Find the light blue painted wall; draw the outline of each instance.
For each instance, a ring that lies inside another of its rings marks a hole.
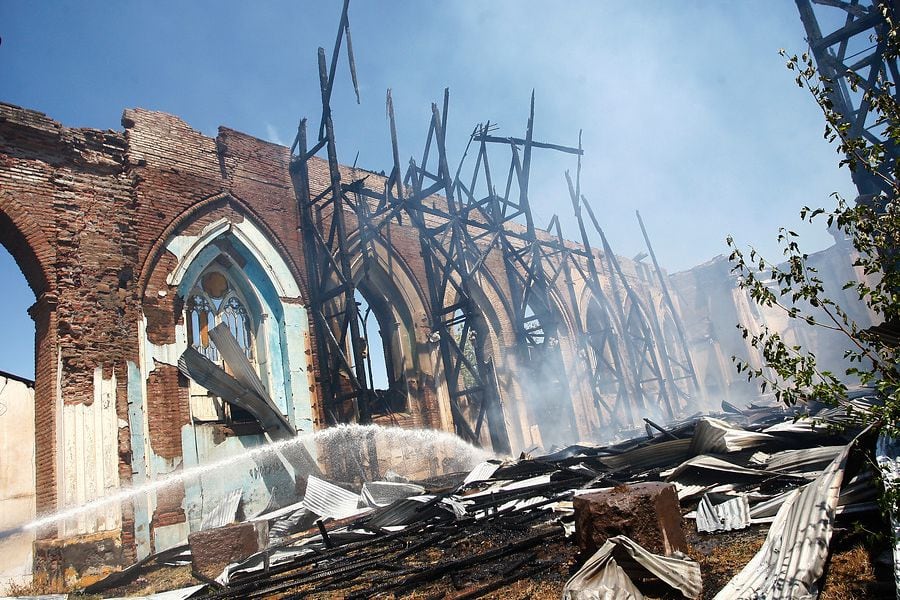
[[[144,423],[145,407],[143,395],[143,383],[140,367],[134,363],[128,360],[127,365],[127,395],[130,438],[132,453],[131,463],[132,477],[132,485],[139,486],[148,481],[147,464],[145,453]],[[139,495],[133,501],[136,552],[138,560],[147,556],[151,553],[150,516],[147,500],[144,495]]]
[[[227,271],[248,303],[248,310],[257,315],[265,315],[263,340],[266,352],[267,385],[273,400],[300,432],[313,432],[312,399],[307,376],[308,358],[306,351],[309,325],[306,310],[302,305],[283,302],[267,271],[252,252],[234,235],[225,232],[218,239],[226,237],[244,264],[241,268],[232,266]],[[203,516],[216,507],[229,492],[241,488],[245,515],[253,515],[267,507],[273,498],[278,504],[297,501],[295,490],[298,471],[292,464],[290,455],[266,453],[238,459],[222,469],[189,478],[185,483],[185,507],[191,531],[199,529]],[[217,433],[215,424],[187,424],[182,429],[182,441],[184,468],[189,469],[244,455],[267,442],[263,434],[223,437]],[[208,244],[187,268],[179,284],[178,293],[185,298],[199,276],[221,252],[219,246]],[[290,275],[279,261],[268,261],[279,279]]]

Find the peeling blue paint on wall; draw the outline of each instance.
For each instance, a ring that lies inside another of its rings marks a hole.
[[[143,383],[140,368],[133,362],[127,361],[127,395],[130,438],[132,454],[131,464],[133,485],[138,486],[148,482],[148,475],[146,471],[147,461],[145,456]],[[149,509],[146,497],[142,495],[134,497],[133,504],[136,551],[138,560],[147,556],[151,553],[151,538]]]

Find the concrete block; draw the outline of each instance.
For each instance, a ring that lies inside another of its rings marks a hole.
[[[624,534],[651,552],[669,555],[675,550],[686,552],[687,546],[681,526],[682,520],[679,502],[674,485],[660,481],[621,486],[607,490],[576,496],[574,502],[577,542],[584,551],[594,553],[608,538]]]
[[[268,536],[268,524],[264,522],[244,522],[208,530],[191,533],[188,540],[192,556],[192,564],[195,571],[210,578],[216,578],[228,564],[243,560],[266,547]]]

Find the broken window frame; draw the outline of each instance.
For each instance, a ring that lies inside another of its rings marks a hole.
[[[184,310],[187,344],[224,369],[227,373],[232,374],[231,368],[225,362],[208,335],[208,331],[220,323],[225,323],[268,389],[269,385],[267,375],[262,367],[265,363],[266,351],[264,330],[265,314],[260,310],[253,310],[253,305],[246,296],[252,293],[252,284],[246,276],[239,282],[227,268],[217,264],[228,257],[220,255],[220,260],[214,261],[199,274],[187,295]],[[203,424],[249,427],[255,432],[259,424],[250,413],[220,398],[195,381],[189,380],[189,397],[191,418],[194,423]],[[202,326],[198,323],[198,330],[195,335],[195,317],[202,319],[195,310],[194,305],[197,297],[213,309],[206,314],[212,316],[212,323],[207,317],[207,329],[205,345],[202,341],[203,335]],[[210,274],[220,274],[228,284],[221,298],[217,300],[204,286],[204,281]],[[225,317],[228,311],[235,308],[244,321],[243,334]],[[198,334],[201,338],[200,343],[193,337]],[[236,265],[229,265],[241,272]]]

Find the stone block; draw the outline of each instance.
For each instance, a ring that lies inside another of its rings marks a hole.
[[[607,490],[575,496],[574,503],[576,530],[576,539],[581,549],[592,554],[610,537],[621,535],[627,536],[651,552],[669,555],[675,550],[686,552],[687,546],[681,526],[682,519],[678,498],[674,485],[660,482],[650,482],[621,486]]]
[[[192,556],[192,564],[195,571],[209,578],[216,578],[228,564],[243,560],[266,547],[268,536],[268,524],[264,522],[249,522],[233,524],[213,529],[191,533],[188,540]]]

